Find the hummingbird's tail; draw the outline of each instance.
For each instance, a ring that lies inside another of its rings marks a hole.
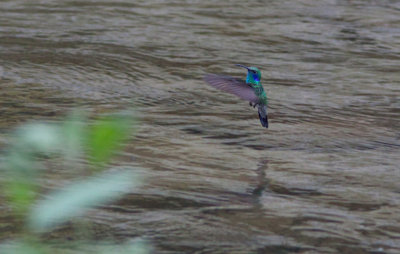
[[[267,106],[265,105],[258,105],[258,113],[260,121],[263,127],[268,128],[268,123]]]

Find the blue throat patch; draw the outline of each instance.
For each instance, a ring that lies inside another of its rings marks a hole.
[[[260,82],[260,79],[257,74],[248,73],[246,80],[246,83],[251,83],[251,81]]]

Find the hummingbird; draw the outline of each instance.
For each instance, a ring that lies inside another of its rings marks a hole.
[[[268,100],[265,92],[263,87],[261,83],[261,72],[258,68],[254,67],[248,67],[240,64],[236,64],[236,66],[242,67],[247,69],[247,75],[246,80],[239,79],[229,76],[220,75],[214,74],[209,74],[204,77],[205,81],[212,86],[223,91],[228,92],[235,95],[244,100],[249,101],[249,105],[258,108],[258,113],[261,124],[263,127],[268,128],[268,121],[267,110]]]

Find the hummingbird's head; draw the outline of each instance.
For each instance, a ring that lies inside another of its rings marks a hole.
[[[246,83],[255,84],[259,84],[259,83],[261,79],[261,71],[256,67],[248,67],[240,64],[236,64],[236,66],[242,67],[247,69],[248,71],[246,81]]]

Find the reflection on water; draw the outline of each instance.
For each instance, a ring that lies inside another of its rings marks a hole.
[[[133,193],[117,204],[100,209],[88,217],[99,229],[99,237],[110,237],[125,240],[141,235],[153,241],[159,252],[219,253],[400,253],[400,200],[399,183],[400,115],[398,63],[400,59],[400,6],[398,1],[301,1],[247,2],[239,1],[217,2],[185,2],[165,3],[161,1],[140,2],[120,1],[45,1],[35,2],[19,0],[0,2],[0,113],[1,145],[6,142],[4,133],[13,127],[30,119],[56,120],[71,109],[78,106],[93,111],[107,111],[135,105],[142,121],[135,138],[122,155],[118,165],[139,165],[146,168],[147,184],[139,193]],[[261,68],[270,103],[270,129],[266,130],[261,127],[255,111],[246,103],[208,87],[202,80],[204,73],[222,73],[244,78],[245,73],[235,63],[250,64]],[[8,219],[9,213],[0,214],[3,240],[14,231]],[[55,172],[62,179],[65,172]]]

